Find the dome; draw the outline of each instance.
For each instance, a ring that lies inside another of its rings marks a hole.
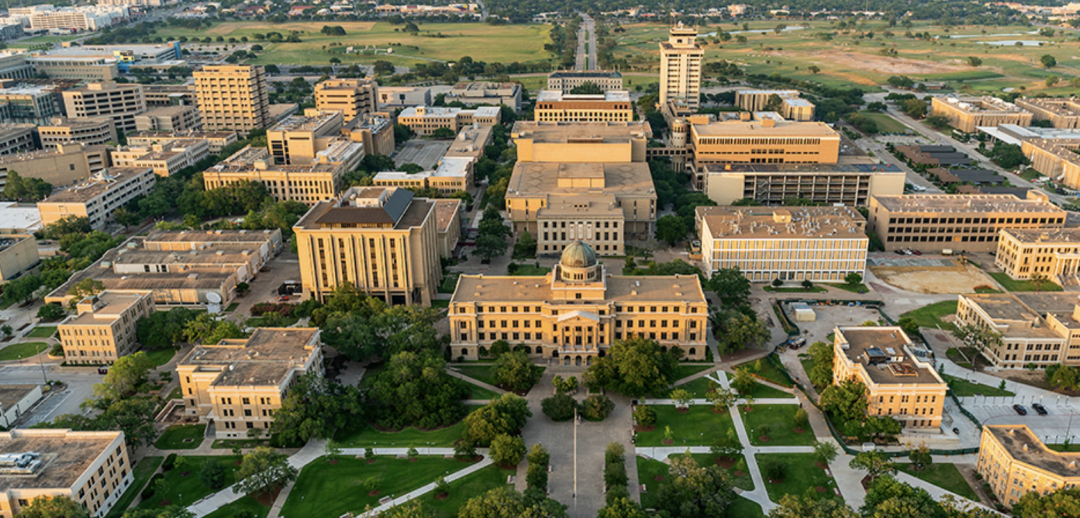
[[[578,241],[567,246],[564,250],[561,257],[560,264],[565,267],[572,268],[588,268],[598,265],[598,260],[595,251],[588,244]]]

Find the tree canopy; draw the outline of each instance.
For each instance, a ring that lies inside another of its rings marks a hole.
[[[617,342],[610,347],[606,356],[596,359],[586,372],[585,376],[590,382],[633,398],[639,398],[649,393],[658,394],[667,389],[674,377],[678,359],[670,351],[662,352],[660,346],[656,341],[641,337],[635,337]]]

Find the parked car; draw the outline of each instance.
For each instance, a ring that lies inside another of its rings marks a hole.
[[[287,302],[289,299],[289,295],[285,294],[286,295],[280,295],[277,300],[279,301],[277,302]]]
[[[917,250],[911,250],[912,253],[917,256],[921,256],[922,255],[921,251]]]
[[[1038,414],[1043,416],[1048,415],[1048,412],[1044,406],[1038,403],[1033,403],[1032,406],[1033,408]]]
[[[906,255],[904,251],[900,249],[896,249],[898,250],[894,250],[894,253],[898,255]]]
[[[108,367],[99,367],[97,370],[99,375],[104,375],[108,373]]]
[[[1027,415],[1027,411],[1025,407],[1021,405],[1017,404],[1014,404],[1012,408],[1020,415],[1022,416]]]

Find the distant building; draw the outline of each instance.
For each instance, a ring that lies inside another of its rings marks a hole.
[[[470,125],[487,126],[493,126],[501,123],[501,113],[498,107],[480,107],[472,109],[418,106],[406,108],[398,116],[398,123],[407,126],[419,135],[432,135],[437,129],[447,128],[456,134],[463,128]]]
[[[99,146],[118,143],[118,137],[113,118],[107,117],[65,118],[60,117],[52,119],[50,124],[39,126],[38,130],[42,147],[47,150],[56,148],[57,145],[72,142],[77,142],[86,146]]]
[[[182,105],[183,106],[195,106],[197,103],[195,89],[194,85],[144,85],[144,95],[147,106],[151,108]]]
[[[1080,190],[1080,156],[1076,152],[1080,147],[1080,139],[1072,138],[1024,138],[1021,143],[1022,152],[1031,162],[1031,166],[1040,173],[1054,180],[1062,183],[1070,189]]]
[[[223,149],[239,140],[238,134],[234,131],[220,131],[212,132],[204,131],[158,132],[139,132],[127,136],[128,144],[132,146],[152,146],[156,144],[165,144],[170,141],[176,140],[193,139],[207,140],[210,154],[219,154]]]
[[[467,127],[461,130],[444,155],[447,158],[469,158],[477,162],[483,155],[486,147],[492,143],[493,139],[493,134],[492,127],[488,126],[482,126],[480,127]]]
[[[111,364],[121,357],[134,353],[137,348],[136,325],[139,319],[147,317],[156,310],[151,291],[133,291],[119,292],[106,290],[96,295],[87,297],[76,304],[76,315],[66,317],[57,327],[66,362],[72,364]]]
[[[192,131],[198,131],[202,129],[201,113],[192,105],[177,105],[173,106],[151,108],[146,112],[135,117],[135,126],[137,131],[165,131],[169,132]]]
[[[380,108],[390,108],[414,106],[432,106],[431,87],[389,87],[381,86],[377,92],[379,101]]]
[[[559,71],[550,73],[547,80],[547,89],[560,91],[565,94],[569,94],[574,89],[590,82],[604,91],[615,90],[623,90],[623,78],[621,73],[614,71],[590,70],[592,71]]]
[[[786,119],[798,121],[813,121],[816,105],[800,97],[800,93],[796,90],[736,90],[735,104],[744,110],[752,112],[765,111],[771,98],[774,94],[780,99],[780,103],[776,110]]]
[[[977,126],[996,126],[1002,124],[1013,124],[1021,126],[1029,126],[1033,117],[1032,113],[1024,110],[1011,103],[990,96],[974,97],[960,97],[950,96],[933,96],[931,106],[931,115],[943,116],[948,119],[951,126],[960,131],[970,133],[977,131]]]
[[[511,108],[516,111],[520,109],[521,101],[521,85],[517,83],[470,82],[472,83],[456,83],[445,96],[445,102],[461,102],[467,106],[486,105],[503,105]]]
[[[56,187],[69,186],[84,180],[109,166],[109,149],[105,146],[84,146],[78,143],[58,144],[53,148],[43,151],[30,151],[0,156],[0,190],[6,182],[8,171],[16,171],[24,178],[29,177],[42,179]]]
[[[113,167],[82,184],[53,194],[37,204],[42,218],[42,225],[48,225],[70,216],[89,218],[90,227],[95,230],[103,230],[115,211],[134,198],[147,194],[154,185],[156,178],[151,168]]]
[[[668,41],[660,43],[660,74],[659,103],[662,107],[672,101],[684,104],[689,110],[694,111],[700,106],[700,88],[704,50],[696,43],[697,29],[693,27],[685,27],[680,23],[670,29]]]
[[[344,122],[342,111],[309,110],[302,116],[291,116],[268,129],[266,134],[267,144],[275,164],[288,165],[301,165],[313,162],[318,154],[334,143],[346,140],[341,135]]]
[[[365,155],[374,154],[388,156],[392,155],[396,146],[392,120],[379,116],[369,116],[364,118],[358,117],[354,118],[343,128],[342,132],[355,142],[359,142],[363,144]]]
[[[602,94],[565,94],[560,91],[550,90],[541,90],[537,95],[534,110],[534,121],[541,122],[629,122],[634,119],[634,110],[628,91],[609,90]]]
[[[14,124],[0,124],[0,156],[15,154],[36,150],[38,148],[36,135],[36,127],[32,124],[16,123]]]
[[[983,426],[976,471],[989,487],[994,496],[1006,506],[1015,506],[1024,495],[1030,492],[1045,495],[1067,488],[1073,488],[1080,484],[1080,474],[1076,469],[1080,453],[1066,453],[1050,450],[1027,425],[987,425]]]
[[[116,80],[121,74],[119,67],[119,61],[113,58],[109,58],[90,56],[53,56],[42,54],[33,54],[25,58],[27,64],[31,66],[35,74],[53,79],[65,79],[90,82],[107,82]]]
[[[730,205],[742,199],[751,199],[763,205],[783,205],[785,200],[791,198],[805,198],[822,203],[864,207],[869,205],[870,197],[878,195],[901,195],[904,191],[906,172],[892,165],[816,164],[721,164],[707,164],[696,172],[703,178],[703,190],[710,199],[721,205]]]
[[[264,69],[260,66],[230,65],[208,65],[193,74],[195,79],[197,104],[203,118],[204,127],[208,130],[223,130],[230,129],[244,132],[268,127],[272,122],[269,106],[268,86]]]
[[[62,91],[67,115],[71,117],[109,117],[113,119],[117,130],[127,133],[136,131],[135,117],[146,112],[146,105],[141,85],[126,83],[105,82],[101,83],[91,83],[84,87]]]
[[[7,282],[20,276],[39,264],[40,258],[36,240],[32,234],[11,234],[5,233],[0,235],[0,282]]]
[[[380,172],[374,176],[373,181],[375,186],[396,187],[403,187],[411,189],[422,189],[431,188],[439,190],[441,194],[447,195],[462,191],[469,192],[474,185],[473,174],[473,159],[464,157],[444,157],[437,165],[435,169],[412,174],[400,171]]]
[[[1033,365],[1038,369],[1058,364],[1080,365],[1080,323],[1076,294],[1064,292],[1021,292],[1014,293],[962,294],[958,296],[957,319],[959,323],[990,329],[1001,335],[1001,344],[990,344],[979,352],[995,367],[1001,369],[1023,369]]]
[[[63,115],[61,98],[56,88],[52,86],[46,86],[8,83],[0,91],[0,105],[6,105],[3,118],[6,122],[35,124],[40,125],[49,124],[53,118]]]
[[[367,79],[328,79],[315,85],[314,90],[316,109],[321,110],[337,110],[343,113],[345,121],[350,121],[358,117],[370,116],[379,110],[378,102],[379,85],[374,81]]]
[[[131,146],[119,148],[111,153],[111,159],[115,167],[151,168],[157,176],[170,176],[188,167],[192,167],[209,156],[209,146],[207,141],[203,139],[178,139],[145,147]]]
[[[1069,129],[1080,129],[1080,101],[1075,98],[1060,99],[1050,98],[1025,98],[1017,98],[1014,102],[1016,106],[1032,113],[1032,121],[1049,121],[1054,128]]]
[[[276,200],[292,200],[310,205],[334,198],[341,185],[344,174],[357,168],[363,156],[363,145],[340,137],[325,149],[319,152],[315,160],[286,165],[276,164],[268,149],[247,146],[226,159],[203,172],[204,186],[208,190],[240,182],[262,182]]]

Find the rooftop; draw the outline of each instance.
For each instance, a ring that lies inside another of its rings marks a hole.
[[[1064,477],[1080,477],[1080,469],[1076,466],[1080,459],[1080,453],[1065,453],[1049,450],[1034,434],[1027,425],[984,425],[984,432],[992,435],[1015,460]]]
[[[976,305],[998,326],[997,331],[1006,337],[1026,337],[1052,339],[1060,338],[1043,319],[1048,312],[1040,312],[1026,304],[1017,294],[1009,293],[991,293],[987,294],[967,294],[961,295]],[[1074,304],[1076,298],[1074,293],[1072,297]],[[1041,306],[1048,306],[1045,304],[1037,304]]]
[[[836,327],[835,342],[851,362],[863,365],[871,381],[877,384],[940,384],[944,388],[945,383],[929,364],[918,361],[906,348],[911,342],[899,327]]]
[[[273,242],[277,231],[267,230],[209,230],[205,231],[193,230],[167,231],[163,230],[154,230],[144,240],[144,244],[161,243],[200,243],[223,244],[268,244]]]
[[[901,170],[892,164],[702,164],[703,169],[706,174],[779,174],[791,175],[802,174],[814,175],[825,174],[829,175],[842,174],[892,173],[899,174],[906,174]]]
[[[865,219],[858,211],[851,207],[795,207],[770,209],[765,207],[703,206],[697,208],[697,215],[708,227],[714,239],[726,238],[731,239],[766,238],[781,239],[834,238],[865,239]]]
[[[936,97],[940,100],[949,105],[955,106],[961,110],[971,113],[995,112],[1020,113],[1029,113],[1013,104],[997,98],[989,96],[973,97],[961,97],[950,95]]]
[[[17,169],[17,164],[22,162],[71,154],[87,152],[95,153],[103,153],[108,149],[105,145],[89,146],[84,146],[77,143],[73,144],[67,144],[48,150],[42,150],[25,152],[0,156],[0,164],[12,166],[11,169]]]
[[[38,203],[85,203],[111,190],[125,187],[129,181],[147,173],[153,174],[153,169],[142,167],[113,167],[103,171],[83,184],[55,193]]]
[[[461,155],[466,155],[471,156],[483,153],[485,147],[492,139],[492,126],[482,126],[477,128],[469,127],[461,130],[451,144],[444,156],[445,157],[451,157]]]
[[[1043,109],[1058,115],[1073,116],[1080,116],[1080,101],[1074,98],[1037,98],[1025,97],[1016,101],[1039,108]]]
[[[541,90],[537,93],[536,102],[581,102],[590,101],[595,102],[599,101],[608,102],[630,102],[630,96],[629,91],[623,90],[608,90],[601,94],[565,94],[560,90]]]
[[[559,71],[553,72],[547,77],[552,78],[597,78],[618,79],[622,79],[622,74],[617,71],[594,70],[586,71],[566,70],[568,71]]]
[[[316,115],[292,115],[271,127],[268,131],[282,132],[303,131],[314,131],[333,121],[342,117],[341,112],[331,111],[323,111]]]
[[[644,162],[616,163],[566,163],[544,162],[516,162],[507,191],[507,197],[589,194],[610,193],[618,195],[655,196],[655,190],[648,164]],[[586,181],[591,187],[582,186]]]
[[[645,121],[623,122],[592,122],[588,123],[572,122],[552,122],[516,121],[511,132],[511,139],[528,139],[536,143],[572,143],[576,142],[621,143],[650,138],[652,134],[651,126]]]
[[[0,385],[0,411],[5,411],[21,402],[28,394],[38,388],[38,385],[30,384],[23,385],[21,384],[12,384],[10,385]]]
[[[79,305],[92,304],[92,310],[83,312],[77,315],[67,317],[60,325],[98,325],[102,324],[109,325],[116,320],[121,317],[122,313],[143,298],[148,296],[151,292],[137,293],[126,293],[106,290],[93,297],[88,297],[79,302]]]
[[[221,372],[211,386],[251,386],[280,385],[292,369],[303,367],[310,355],[317,351],[319,344],[317,328],[257,328],[248,339],[224,340],[218,344],[195,346],[177,366],[196,366],[201,370],[212,371],[219,368]]]
[[[801,94],[798,90],[790,89],[740,89],[736,90],[736,95],[767,95],[790,96],[797,97]]]
[[[1080,227],[1075,227],[1071,228],[1039,229],[1002,229],[1001,231],[1012,236],[1018,241],[1024,244],[1076,244],[1080,245]]]
[[[705,298],[698,277],[694,275],[654,276],[617,276],[607,275],[605,279],[605,300],[619,302],[704,302]],[[556,302],[551,291],[552,274],[542,277],[533,277],[461,275],[452,299],[455,302],[492,302],[496,301],[541,303],[547,301]],[[558,304],[574,304],[574,301],[559,300]],[[583,304],[596,304],[590,300]]]
[[[743,121],[739,120],[711,121],[707,124],[692,124],[692,130],[698,137],[784,137],[788,136],[799,137],[818,137],[835,139],[839,140],[840,135],[827,124],[822,122],[776,121],[768,119],[764,120]]]
[[[463,201],[456,199],[434,199],[435,207],[435,213],[437,225],[437,232],[447,232],[454,218],[461,210]]]
[[[977,194],[964,195],[936,194],[911,194],[907,195],[877,195],[873,196],[887,211],[900,213],[909,212],[951,213],[984,213],[1025,212],[1064,215],[1064,211],[1057,206],[1036,200],[1022,200],[1013,195]]]
[[[394,187],[352,187],[333,200],[319,202],[298,221],[295,226],[308,229],[316,229],[338,225],[349,227],[360,225],[386,229],[406,229],[422,225],[434,206],[434,201],[423,198],[414,198],[412,192],[406,189]]]
[[[32,452],[39,453],[43,465],[33,474],[0,474],[0,493],[15,489],[67,488],[73,486],[76,482],[118,437],[123,437],[123,433],[118,431],[106,432],[74,432],[70,430],[50,429],[18,429],[0,433],[0,454],[18,454]]]
[[[40,213],[35,204],[29,204],[21,205],[15,202],[0,202],[0,229],[9,230],[24,230],[30,232],[36,231],[41,225],[41,220]]]

